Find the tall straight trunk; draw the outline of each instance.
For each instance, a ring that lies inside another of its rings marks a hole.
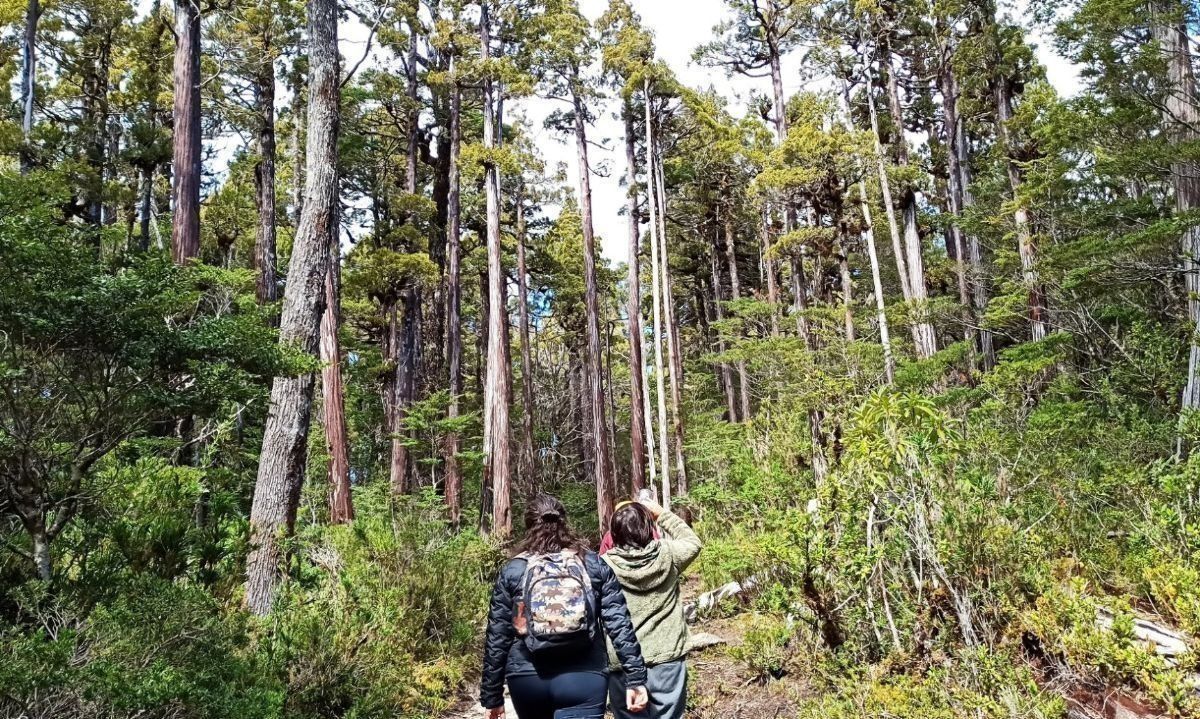
[[[412,402],[416,380],[415,372],[420,331],[420,313],[419,290],[407,289],[402,297],[403,312],[398,340],[399,351],[396,357],[395,405],[391,435],[391,447],[389,469],[389,479],[393,494],[401,495],[411,491],[409,472],[408,449],[404,436],[409,433],[405,423],[408,408]]]
[[[647,482],[647,487],[656,498],[659,493],[658,487],[657,454],[654,421],[650,410],[651,406],[649,365],[645,364],[639,369],[644,379],[641,383],[642,397],[644,434],[646,439],[646,455],[648,473]],[[643,345],[642,352],[644,361],[646,353]]]
[[[810,349],[816,344],[807,315],[808,303],[807,295],[808,291],[808,283],[802,256],[794,255],[791,259],[791,275],[793,298],[793,313],[796,318],[798,335],[803,339],[806,346]]]
[[[499,539],[507,538],[511,531],[509,406],[511,376],[505,342],[507,334],[506,279],[502,259],[503,248],[500,227],[500,191],[499,168],[490,162],[485,169],[486,218],[488,287],[488,321],[487,362],[484,389],[483,447],[485,458],[485,485],[490,488],[492,496],[490,531]],[[484,145],[487,150],[495,151],[498,139],[496,93],[493,78],[484,79]],[[482,4],[481,29],[481,57],[486,63],[491,53],[489,3]]]
[[[922,358],[930,357],[937,352],[936,332],[928,317],[928,300],[921,242],[918,226],[916,190],[908,186],[904,191],[901,203],[902,207],[905,262],[908,270],[908,278],[910,310],[914,315],[912,327],[917,355]],[[886,57],[887,77],[887,90],[892,121],[896,131],[895,148],[900,167],[908,167],[910,163],[907,142],[904,136],[904,117],[899,95],[898,83],[890,55]]]
[[[1177,0],[1160,0],[1154,5],[1153,34],[1166,59],[1168,91],[1163,116],[1164,130],[1173,143],[1195,142],[1200,134],[1200,103],[1192,63],[1192,52],[1186,23],[1187,15],[1184,3]],[[1182,268],[1187,299],[1188,322],[1190,329],[1188,374],[1181,402],[1181,422],[1190,414],[1200,407],[1200,227],[1193,226],[1185,230],[1181,237]],[[1200,208],[1200,162],[1189,159],[1178,159],[1171,165],[1171,179],[1175,197],[1175,212],[1182,214]],[[1187,449],[1181,438],[1179,448],[1181,452]]]
[[[865,227],[864,234],[871,268],[876,307],[876,313],[884,359],[886,379],[889,385],[895,383],[895,360],[891,344],[889,326],[885,308],[885,301],[879,260],[875,240],[873,221],[868,199],[866,180],[859,181],[860,208],[864,218]]]
[[[400,349],[396,359],[396,406],[391,445],[389,476],[393,494],[405,494],[411,490],[408,446],[405,435],[410,434],[405,424],[408,409],[416,398],[418,363],[421,352],[420,344],[422,337],[420,326],[422,311],[422,293],[417,287],[410,287],[403,293],[404,310]],[[419,108],[418,103],[417,66],[418,29],[410,19],[406,65],[406,94],[409,103],[404,191],[412,198],[417,192],[417,168]],[[404,221],[412,223],[412,216],[406,216]]]
[[[770,208],[764,201],[761,211],[760,233],[762,261],[767,288],[768,302],[771,308],[771,336],[776,337],[780,334],[779,315],[779,303],[780,299],[776,273],[775,262],[770,256],[771,252],[771,231]]]
[[[989,301],[987,279],[984,271],[982,246],[978,235],[974,233],[964,233],[965,248],[972,276],[971,297],[974,318],[978,319],[984,316]],[[956,145],[958,160],[959,185],[962,195],[961,205],[964,212],[974,206],[974,199],[972,194],[968,142],[964,121],[959,117]],[[993,332],[985,328],[978,328],[979,345],[984,370],[992,370],[996,364]]]
[[[866,95],[877,163],[877,168],[883,204],[888,223],[892,246],[903,297],[906,303],[911,301],[912,297],[909,274],[895,212],[895,204],[893,200],[879,125],[878,114],[871,85],[873,80],[868,63],[867,75]]]
[[[600,329],[600,313],[590,174],[586,128],[586,111],[579,91],[574,91],[572,96],[574,111],[574,126],[579,174],[584,260],[586,340],[585,353],[585,376],[591,412],[590,420],[594,456],[593,477],[597,493],[597,510],[601,527],[606,527],[614,506],[615,483],[607,435],[608,431],[603,386]]]
[[[310,123],[307,144],[306,201],[292,250],[280,324],[280,342],[314,355],[318,353],[319,327],[325,304],[325,284],[332,243],[336,241],[339,211],[338,204],[339,62],[337,32],[338,6],[334,0],[308,0],[309,111]],[[274,380],[250,517],[250,552],[247,563],[246,603],[251,612],[261,616],[271,611],[282,576],[285,537],[292,532],[303,481],[314,384],[312,372],[297,376],[278,377]]]
[[[452,90],[450,104],[450,147],[449,188],[447,214],[446,348],[449,400],[447,415],[450,420],[458,419],[460,413],[459,404],[462,391],[461,286],[461,273],[460,178],[458,165],[461,146],[461,92],[456,82]],[[459,436],[455,431],[446,437],[444,493],[451,525],[456,526],[461,522],[461,470],[458,462]]]
[[[263,53],[254,82],[255,101],[258,118],[258,160],[255,168],[256,196],[258,216],[255,247],[256,295],[260,303],[269,303],[278,300],[278,285],[276,271],[276,165],[275,94],[275,70],[272,52],[271,19],[266,19],[259,50]],[[266,0],[264,5],[267,12],[271,13],[273,2]]]
[[[671,495],[667,408],[666,404],[665,371],[662,348],[663,334],[663,299],[662,274],[659,269],[662,256],[660,236],[659,209],[657,199],[656,165],[653,158],[652,143],[652,103],[649,82],[647,79],[644,83],[646,134],[647,191],[650,220],[652,296],[653,306],[652,329],[657,399],[659,466],[662,479],[662,493],[660,499],[663,506],[669,508]]]
[[[176,0],[175,13],[176,48],[174,58],[173,86],[174,90],[173,125],[173,183],[172,258],[178,264],[182,264],[199,255],[200,239],[201,123],[200,88],[201,18],[198,0]]]
[[[27,173],[32,167],[32,133],[36,80],[36,56],[37,30],[42,11],[39,0],[28,0],[22,43],[21,95],[22,117],[22,147],[20,156],[21,173]]]
[[[1031,338],[1035,341],[1044,339],[1047,334],[1045,292],[1037,271],[1038,252],[1033,235],[1028,210],[1021,195],[1023,180],[1022,173],[1016,158],[1016,150],[1009,124],[1012,118],[1012,81],[1006,77],[999,77],[996,82],[995,92],[998,118],[997,127],[1002,145],[1005,149],[1007,174],[1014,204],[1013,215],[1024,282],[1027,289]]]
[[[532,359],[528,305],[529,301],[526,255],[527,231],[523,193],[519,193],[516,199],[516,223],[519,326],[522,381],[522,404],[521,459],[520,463],[522,479],[530,495],[536,490],[536,461],[533,438],[533,419],[534,405],[533,376],[534,364]]]
[[[154,203],[154,181],[160,165],[156,162],[144,162],[139,165],[140,174],[139,225],[138,250],[149,251],[152,216]],[[158,98],[159,82],[158,61],[150,64],[149,88],[145,96],[147,114],[153,134],[156,134],[159,122],[159,109]],[[154,19],[154,31],[150,41],[148,55],[153,58],[159,57],[162,46],[162,38],[166,27],[159,20],[161,4],[159,0],[155,0],[149,16]]]
[[[325,281],[325,307],[320,326],[320,350],[322,365],[322,394],[326,444],[329,456],[329,506],[331,523],[337,524],[351,521],[354,517],[349,470],[348,444],[339,332],[341,322],[340,303],[340,249],[336,230],[332,233],[329,251],[329,265]]]
[[[630,437],[631,453],[630,476],[632,488],[635,494],[646,488],[646,405],[644,401],[644,359],[642,350],[643,334],[641,319],[640,242],[640,219],[637,184],[636,142],[632,102],[627,98],[623,104],[622,113],[624,123],[628,186],[627,208],[628,232],[627,284],[628,298],[626,311],[628,324],[630,379]]]
[[[659,206],[658,218],[661,253],[662,289],[663,293],[672,413],[672,429],[676,467],[676,487],[679,494],[686,494],[688,490],[688,478],[684,453],[685,431],[682,410],[682,388],[683,378],[682,355],[672,286],[670,278],[669,259],[665,221],[667,207],[662,157],[660,149],[652,154],[656,163],[655,177]],[[657,142],[650,142],[649,147],[657,147]]]
[[[305,160],[304,155],[304,141],[307,119],[307,105],[301,100],[304,91],[303,81],[298,79],[293,90],[294,110],[291,143],[293,155],[292,159],[293,173],[291,191],[292,195],[291,218],[293,226],[299,225],[303,205],[305,180],[304,173]]]
[[[848,255],[848,238],[844,226],[839,226],[836,246],[834,250],[838,260],[842,293],[843,314],[845,338],[849,342],[854,342],[856,338],[853,310],[853,284]]]
[[[962,121],[958,113],[959,86],[952,67],[947,60],[939,72],[940,91],[943,97],[944,131],[947,149],[948,200],[954,220],[949,227],[951,241],[955,254],[960,300],[963,308],[964,338],[973,350],[980,353],[985,371],[995,365],[990,333],[977,331],[979,318],[976,312],[976,296],[981,287],[971,288],[981,282],[981,272],[974,260],[978,250],[977,239],[968,237],[959,223],[966,209],[967,190],[965,180],[968,174],[963,166],[967,161],[967,150],[964,146],[965,135]],[[971,247],[972,242],[976,243],[975,252]]]
[[[718,372],[718,380],[725,399],[728,422],[735,423],[739,421],[738,408],[734,383],[730,366],[723,361],[717,364]],[[713,299],[712,303],[714,318],[717,322],[723,321],[724,317],[723,301],[721,281],[718,265],[716,242],[714,242],[713,250],[710,262]],[[717,345],[717,352],[723,355],[726,350],[724,339],[718,336]]]
[[[731,299],[736,302],[741,296],[739,273],[736,254],[735,235],[733,227],[732,208],[728,209],[725,218],[725,241],[724,245],[726,265],[730,279]],[[737,365],[740,402],[740,410],[739,421],[747,421],[751,418],[750,384],[749,376],[745,361],[739,361]]]

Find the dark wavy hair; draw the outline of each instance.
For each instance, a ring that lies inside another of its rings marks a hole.
[[[550,495],[542,494],[533,498],[526,506],[524,516],[526,533],[518,549],[518,553],[537,554],[549,554],[566,550],[574,550],[582,556],[588,549],[586,542],[570,528],[567,522],[566,510],[561,501]]]
[[[625,506],[615,512],[610,522],[610,530],[614,546],[636,549],[645,548],[654,538],[654,532],[655,520],[650,511],[644,506],[638,503],[633,503]]]

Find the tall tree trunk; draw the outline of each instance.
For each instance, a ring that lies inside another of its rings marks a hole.
[[[838,228],[837,242],[834,250],[838,260],[842,293],[844,331],[847,342],[854,342],[856,338],[853,310],[853,284],[848,255],[848,240],[846,228],[841,224]]]
[[[725,398],[727,419],[732,423],[739,422],[738,406],[731,368],[727,363],[721,361],[718,365],[718,380]],[[724,317],[722,285],[718,265],[718,251],[716,247],[718,237],[714,239],[710,263],[711,269],[711,279],[713,299],[712,303],[714,318],[717,322],[722,322]],[[725,340],[718,335],[716,348],[719,354],[724,354],[726,350]]]
[[[644,83],[646,133],[647,191],[650,216],[652,296],[653,304],[652,333],[654,354],[658,423],[659,463],[662,479],[662,493],[660,499],[664,507],[669,508],[671,495],[667,408],[666,404],[665,373],[662,350],[663,332],[663,302],[662,273],[660,267],[662,252],[657,194],[656,169],[652,148],[653,133],[652,128],[652,98],[648,79]]]
[[[977,320],[983,317],[986,312],[989,300],[987,280],[983,264],[983,252],[980,239],[976,233],[964,233],[965,247],[972,276],[972,297],[973,315]],[[965,211],[974,206],[974,199],[972,194],[968,144],[964,120],[959,118],[956,146],[958,155],[959,185],[962,195],[962,209]],[[984,370],[992,370],[996,364],[993,332],[985,328],[979,328],[978,337]]]
[[[517,274],[519,301],[518,303],[522,382],[522,406],[523,410],[521,444],[521,476],[531,497],[536,488],[537,483],[536,461],[533,438],[533,418],[534,406],[533,377],[534,364],[532,359],[528,305],[529,301],[526,256],[526,248],[527,232],[523,192],[519,192],[516,201]]]
[[[38,24],[43,11],[38,0],[28,0],[22,44],[21,96],[22,116],[22,147],[20,155],[21,172],[26,173],[32,168],[33,160],[32,133],[36,80],[36,49]]]
[[[968,206],[968,150],[966,146],[964,124],[958,113],[959,86],[953,68],[947,58],[939,72],[940,91],[943,97],[944,131],[947,148],[947,169],[950,208],[955,220],[950,226],[951,241],[955,252],[960,297],[964,318],[964,339],[981,355],[983,368],[990,371],[995,362],[991,333],[978,328],[979,319],[986,306],[986,288],[983,284],[981,268],[977,263],[979,252],[978,238],[968,235],[959,223]],[[977,304],[981,298],[984,306]]]
[[[1180,0],[1160,0],[1154,5],[1153,22],[1154,37],[1166,59],[1168,89],[1163,115],[1163,126],[1172,143],[1179,144],[1196,141],[1200,131],[1200,103],[1192,63],[1192,52],[1186,23],[1187,10]],[[1182,268],[1187,299],[1188,323],[1191,329],[1187,380],[1181,400],[1181,422],[1200,407],[1200,227],[1192,226],[1185,230],[1181,237]],[[1200,163],[1193,159],[1178,159],[1171,165],[1171,175],[1177,214],[1183,214],[1200,208]],[[1189,450],[1180,439],[1180,451]]]
[[[585,378],[591,412],[590,422],[594,457],[593,474],[597,495],[597,510],[601,527],[606,527],[613,511],[615,487],[607,436],[608,428],[603,394],[599,295],[596,262],[596,248],[593,227],[593,213],[586,129],[586,110],[578,91],[573,91],[574,122],[580,187],[584,260],[586,342],[585,349]]]
[[[201,18],[198,0],[176,0],[175,12],[176,34],[176,47],[174,59],[173,158],[173,181],[172,257],[176,263],[182,264],[199,255],[200,241],[199,219],[200,207],[201,152],[200,82]]]
[[[867,72],[866,95],[873,138],[880,186],[884,209],[887,217],[893,252],[903,296],[906,303],[911,301],[912,293],[909,274],[895,212],[895,207],[887,171],[887,163],[882,143],[877,110],[872,89],[873,77],[868,63]],[[916,337],[914,329],[914,342]]]
[[[155,161],[143,161],[139,166],[140,174],[139,227],[138,248],[141,252],[148,251],[150,247],[151,224],[154,205],[154,181],[160,165]],[[148,87],[145,98],[147,116],[149,120],[152,136],[156,135],[160,120],[158,98],[159,92],[159,64],[156,60],[150,64]],[[154,20],[154,30],[149,44],[148,57],[158,58],[162,48],[162,40],[166,27],[160,20],[161,0],[154,0],[150,15]]]
[[[392,433],[389,476],[393,494],[407,494],[411,489],[408,445],[405,436],[410,433],[404,424],[408,409],[415,399],[418,380],[417,374],[422,334],[420,327],[422,311],[422,293],[416,286],[407,289],[403,296],[404,312],[400,347],[396,363],[396,409]],[[406,95],[408,100],[405,178],[405,191],[411,198],[417,194],[417,165],[419,125],[419,112],[417,80],[417,51],[419,30],[410,18],[406,63]],[[414,220],[407,213],[403,221],[410,223]],[[409,247],[409,251],[416,251],[417,247]]]
[[[651,130],[647,130],[650,141],[648,145],[652,150],[649,156],[655,164],[654,178],[657,188],[657,196],[659,205],[658,218],[661,255],[662,291],[663,295],[668,356],[668,376],[670,381],[672,413],[672,430],[676,463],[676,488],[681,495],[688,492],[688,481],[684,450],[685,431],[682,413],[682,385],[683,379],[682,356],[669,267],[669,258],[665,220],[667,207],[663,166],[661,152]]]
[[[771,336],[776,337],[780,334],[779,315],[779,305],[780,299],[776,273],[775,261],[771,257],[771,232],[770,209],[765,201],[761,209],[761,221],[760,226],[762,259],[767,289],[768,302],[771,307]]]
[[[490,531],[498,538],[505,539],[511,532],[509,407],[511,373],[507,362],[508,354],[504,345],[507,334],[506,279],[502,259],[503,248],[500,227],[500,192],[499,167],[489,162],[485,169],[486,216],[487,220],[488,322],[487,363],[484,390],[484,426],[485,484],[490,487],[492,498]],[[487,150],[494,151],[497,146],[498,137],[495,81],[489,77],[484,80],[484,145]],[[481,31],[481,57],[486,63],[491,55],[489,3],[482,4]]]
[[[640,219],[637,184],[636,142],[632,101],[626,98],[623,107],[628,184],[627,210],[629,235],[628,242],[627,280],[628,290],[627,316],[629,339],[630,389],[630,403],[631,485],[635,494],[646,488],[646,405],[644,401],[644,359],[642,350],[643,334],[641,319],[640,245]]]
[[[261,58],[254,82],[255,103],[258,116],[258,160],[255,167],[256,196],[258,216],[255,247],[256,295],[260,303],[269,303],[278,300],[278,285],[276,273],[276,148],[275,113],[275,72],[271,30],[273,1],[265,0],[264,5],[267,16],[261,38]]]
[[[877,320],[883,352],[886,376],[888,384],[895,383],[895,360],[891,344],[888,320],[886,315],[884,294],[879,260],[875,241],[874,228],[865,179],[859,181],[860,208],[864,218],[866,246],[870,262],[875,299]]]
[[[739,300],[741,296],[739,274],[736,255],[735,236],[733,227],[732,208],[728,208],[725,218],[725,255],[727,269],[730,277],[731,299],[735,301]],[[740,400],[740,411],[739,420],[744,422],[749,420],[751,416],[750,388],[749,376],[745,361],[739,361],[737,365]]]
[[[918,357],[925,358],[932,356],[937,350],[936,332],[928,317],[929,310],[921,241],[918,226],[916,190],[908,186],[903,193],[902,200],[903,232],[905,261],[908,273],[910,311],[914,313],[913,330],[915,347]],[[899,96],[898,83],[890,55],[886,55],[888,105],[896,133],[894,145],[900,167],[908,167],[910,163],[906,139],[904,135],[904,118]]]
[[[446,348],[449,393],[448,418],[453,421],[460,416],[459,404],[462,390],[461,285],[461,237],[460,216],[461,212],[459,162],[461,143],[461,92],[456,82],[452,90],[450,105],[450,148],[449,189],[447,215]],[[446,438],[445,455],[446,464],[444,493],[451,525],[456,527],[461,521],[461,472],[458,460],[459,438],[457,432],[450,432]],[[451,73],[455,72],[452,59]]]
[[[1044,339],[1047,333],[1045,295],[1037,270],[1038,253],[1030,223],[1029,213],[1021,194],[1023,182],[1022,173],[1017,161],[1016,150],[1009,124],[1012,118],[1012,81],[1006,77],[998,77],[995,84],[995,91],[998,116],[997,128],[1005,153],[1007,173],[1014,204],[1014,221],[1023,276],[1028,296],[1031,337],[1034,341]]]
[[[307,104],[301,100],[304,94],[304,79],[297,78],[295,85],[292,89],[294,105],[291,144],[292,142],[292,160],[293,172],[291,193],[292,193],[291,219],[294,227],[298,227],[303,207],[305,182],[304,171],[305,164],[304,149],[307,118]]]
[[[339,213],[338,202],[339,63],[337,33],[338,6],[334,0],[308,0],[309,109],[310,124],[307,143],[306,200],[291,255],[280,326],[280,343],[297,346],[311,356],[318,353],[319,327],[325,304],[325,284],[331,245],[336,239]],[[293,529],[303,479],[314,384],[314,375],[309,373],[296,377],[278,377],[274,380],[250,518],[251,549],[247,564],[246,603],[251,612],[261,616],[271,611],[282,578],[284,539]]]
[[[322,378],[323,406],[326,444],[329,456],[329,506],[331,523],[337,524],[351,521],[354,517],[349,470],[348,444],[339,335],[341,318],[340,307],[340,248],[336,229],[331,235],[329,265],[325,281],[325,307],[320,326],[320,350],[323,367]]]

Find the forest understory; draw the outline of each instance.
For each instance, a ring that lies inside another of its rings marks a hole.
[[[576,530],[597,543],[616,503],[645,489],[691,518],[706,547],[685,578],[701,632],[727,640],[693,655],[690,715],[704,719],[1126,719],[1200,717],[1200,95],[1196,82],[1200,10],[1191,0],[688,0],[721,20],[707,33],[679,33],[677,3],[621,0],[145,0],[0,0],[0,719],[430,719],[471,716],[489,587],[522,536],[522,510],[539,492],[560,496]]]

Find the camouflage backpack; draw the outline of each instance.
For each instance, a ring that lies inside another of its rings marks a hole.
[[[541,652],[548,649],[575,648],[590,646],[594,638],[597,614],[595,597],[590,578],[580,556],[574,552],[565,551],[557,553],[540,555],[521,555],[527,562],[514,620],[515,631],[522,637],[531,652]]]

